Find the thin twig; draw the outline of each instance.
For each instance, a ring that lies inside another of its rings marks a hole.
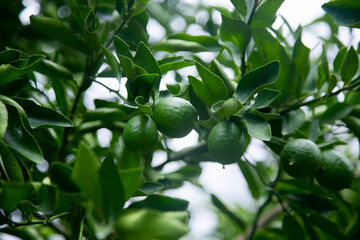
[[[261,205],[256,214],[251,230],[249,235],[248,240],[251,240],[253,237],[258,226],[258,222],[263,211],[267,206],[270,202],[271,202],[273,193],[271,192],[270,192],[267,198],[263,204]]]
[[[102,86],[108,90],[108,91],[113,93],[115,94],[123,100],[126,101],[126,98],[119,93],[119,90],[115,90],[98,81],[99,80],[96,80],[92,81]]]

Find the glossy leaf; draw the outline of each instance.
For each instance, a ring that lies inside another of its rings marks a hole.
[[[134,63],[139,66],[143,68],[147,73],[154,74],[158,74],[158,76],[161,76],[161,71],[159,66],[155,58],[147,46],[142,42],[140,42],[136,51],[136,54],[133,60]]]
[[[347,55],[347,49],[346,47],[342,47],[338,52],[334,60],[333,65],[334,71],[336,72],[340,71],[342,65],[346,55]]]
[[[25,183],[5,182],[1,182],[2,192],[1,190],[0,197],[0,205],[3,210],[8,213],[9,213],[15,210],[18,206],[20,202],[21,201],[27,198],[32,188],[30,183]]]
[[[229,96],[227,88],[223,80],[219,77],[203,66],[198,62],[195,62],[196,67],[201,78],[202,79],[205,86],[209,93],[215,101],[226,100]]]
[[[205,85],[203,81],[200,80],[193,76],[189,75],[188,77],[190,84],[193,88],[198,97],[209,107],[210,107],[216,102],[209,92]]]
[[[283,230],[285,233],[286,239],[290,240],[302,240],[305,238],[304,231],[301,226],[295,218],[289,215],[285,215],[283,219]]]
[[[231,0],[232,3],[235,8],[240,14],[241,15],[244,17],[246,17],[247,11],[247,7],[246,0]]]
[[[144,209],[139,209],[141,210],[134,209],[130,209],[123,212],[123,213],[115,224],[116,233],[120,236],[125,239],[132,240],[146,240],[150,239],[167,240],[177,240],[182,236],[189,232],[189,228],[185,224],[183,219],[187,219],[187,213],[183,212],[162,212],[151,209]]]
[[[294,71],[294,66],[292,61],[287,54],[286,50],[284,48],[277,39],[272,36],[267,30],[263,29],[258,29],[253,32],[255,43],[258,49],[260,64],[266,64],[270,62],[276,60],[280,62],[281,68],[279,73],[278,78],[274,85],[275,89],[280,90],[281,94],[275,103],[283,99],[286,95],[291,95],[288,97],[295,96],[296,85],[292,84],[292,80]]]
[[[30,100],[21,98],[14,98],[14,99],[25,111],[31,128],[46,127],[73,127],[73,123],[67,118],[61,114],[50,108],[45,107],[41,106]]]
[[[102,193],[103,203],[102,210],[106,220],[109,222],[115,221],[119,217],[125,202],[125,193],[124,188],[122,184],[121,179],[116,166],[113,159],[112,155],[108,155],[103,162],[101,167],[99,171],[99,181]]]
[[[248,101],[250,97],[266,86],[275,83],[278,77],[280,69],[279,62],[277,61],[273,61],[246,74],[241,78],[236,89],[234,96],[243,104],[244,104]]]
[[[200,36],[185,34],[187,33],[179,33],[172,35],[168,36],[168,39],[171,40],[171,39],[182,40],[196,43],[200,44],[208,49],[208,50],[213,51],[219,51],[221,48],[217,38],[212,36],[200,35]]]
[[[73,169],[69,166],[63,163],[58,162],[54,162],[51,164],[50,171],[50,176],[52,183],[55,183],[60,191],[67,192],[78,192],[80,191],[76,184],[74,182],[71,177],[73,172]]]
[[[353,108],[352,107],[350,104],[342,103],[337,103],[328,108],[324,113],[321,118],[322,122],[327,123],[332,123],[337,120],[339,120],[349,115]]]
[[[98,159],[91,149],[84,142],[80,142],[76,155],[76,161],[73,173],[72,174],[72,179],[81,190],[86,197],[94,201],[96,205],[101,206],[102,200],[102,195],[101,188],[99,182],[98,172],[100,167],[100,163]]]
[[[151,92],[154,88],[156,84],[156,82],[159,76],[158,74],[141,74],[136,77],[133,81],[128,81],[127,80],[126,87],[128,91],[128,95],[130,99],[134,98],[137,96],[143,96],[146,101],[149,99]]]
[[[250,41],[252,34],[251,28],[245,23],[241,20],[227,17],[224,15],[222,15],[222,21],[220,29],[220,35],[223,41],[229,41],[233,43],[239,48],[240,52],[243,52],[246,48]]]
[[[117,36],[114,36],[113,42],[115,50],[118,55],[122,55],[127,57],[131,59],[133,59],[133,57],[129,49],[130,49],[130,46],[124,41]]]
[[[250,113],[246,113],[248,114],[243,115],[244,119],[246,120],[247,128],[249,135],[254,138],[265,141],[270,141],[271,137],[271,130],[270,126],[266,120],[256,115]]]
[[[252,196],[252,197],[256,199],[260,197],[260,191],[262,187],[260,181],[257,174],[254,169],[251,168],[251,166],[249,166],[249,164],[242,160],[241,160],[237,162],[243,175],[247,183]]]
[[[326,3],[322,5],[322,9],[330,15],[341,25],[352,26],[360,22],[360,5],[358,1],[336,0],[338,1],[333,1]]]
[[[212,105],[211,110],[212,112],[217,114],[218,116],[227,117],[234,115],[238,112],[243,108],[243,106],[237,99],[233,98],[230,98],[226,100],[227,101],[223,100],[219,101]]]
[[[182,199],[161,195],[150,195],[145,199],[141,201],[135,202],[130,205],[129,208],[134,208],[138,209],[147,208],[163,211],[186,211],[188,207],[189,203],[188,201]]]
[[[265,0],[256,10],[252,21],[250,25],[253,28],[261,28],[270,27],[273,23],[275,21],[276,15],[277,10],[278,10],[284,1],[285,0]]]
[[[116,78],[117,78],[120,84],[121,81],[122,74],[121,71],[120,66],[115,57],[108,49],[103,46],[102,45],[102,49],[106,58],[107,62],[109,65]]]
[[[341,78],[345,85],[349,85],[348,84],[355,75],[358,69],[359,65],[359,59],[357,54],[354,48],[351,46],[347,54],[344,59],[341,69]]]
[[[180,51],[200,52],[206,52],[210,50],[205,46],[197,42],[189,41],[178,39],[168,39],[161,42],[155,46],[154,50],[157,51],[177,52]]]
[[[48,17],[37,15],[32,15],[30,18],[31,26],[43,33],[56,40],[57,40],[74,49],[85,53],[89,53],[89,49],[84,39],[83,39],[78,35],[73,34],[69,28],[62,22],[58,20]]]
[[[8,123],[8,115],[7,110],[5,104],[3,104],[0,100],[0,139],[2,139],[6,130]]]
[[[230,79],[221,65],[216,59],[215,57],[211,62],[209,66],[209,70],[221,78],[224,82],[228,90],[229,94],[229,95],[233,95],[235,91],[236,87],[236,82]]]
[[[303,110],[301,109],[296,110],[288,112],[284,117],[283,115],[282,123],[283,121],[282,128],[282,134],[284,135],[294,133],[296,129],[299,129],[304,123],[306,119],[306,116]]]
[[[12,182],[24,182],[24,178],[22,170],[19,162],[8,147],[8,146],[1,141],[0,142],[0,167],[4,170],[0,171],[5,175],[4,177],[8,180]]]
[[[161,73],[164,74],[169,71],[176,70],[177,70],[194,65],[194,62],[190,60],[188,60],[181,56],[174,56],[176,57],[171,57],[165,58],[159,61],[158,63],[160,67]]]
[[[22,118],[18,112],[18,110],[11,106],[7,106],[8,114],[10,121],[8,122],[8,126],[5,132],[4,137],[4,142],[10,146],[16,153],[25,158],[33,162],[38,163],[43,163],[43,158],[41,150],[36,140],[30,132],[25,128],[24,123]]]
[[[276,90],[267,88],[263,89],[264,90],[259,91],[252,106],[257,109],[264,108],[270,105],[280,94],[280,92]]]

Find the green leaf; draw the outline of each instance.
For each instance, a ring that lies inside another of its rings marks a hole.
[[[306,116],[303,110],[302,109],[298,109],[293,111],[288,112],[284,117],[283,115],[282,124],[282,134],[285,135],[293,133],[303,125],[306,119]]]
[[[47,184],[41,184],[41,186],[38,193],[38,197],[39,205],[38,209],[42,212],[46,213],[47,214],[52,214],[56,208],[58,203],[58,193],[55,187]]]
[[[333,1],[323,4],[322,7],[323,10],[330,15],[341,25],[351,26],[355,25],[360,22],[360,3],[357,1],[337,0],[338,1]]]
[[[142,187],[138,189],[138,191],[141,196],[145,196],[150,195],[163,190],[164,189],[164,185],[163,184],[148,182],[146,182]]]
[[[207,41],[203,41],[205,40],[209,40],[214,41],[214,39],[208,37],[203,40],[201,36],[194,36],[186,35],[186,37],[180,37],[184,39],[172,39],[172,38],[164,40],[155,46],[154,49],[156,51],[162,51],[173,52],[186,51],[195,52],[193,53],[200,52],[217,51],[221,48],[219,44],[216,45],[218,46],[209,45],[209,49],[206,45],[212,43],[210,42],[207,44]],[[204,45],[200,43],[201,41],[205,44]],[[215,40],[217,41],[216,37]]]
[[[332,123],[337,120],[339,120],[349,115],[353,108],[352,105],[344,103],[336,103],[327,109],[324,113],[321,118],[322,122],[327,123]]]
[[[165,58],[159,61],[158,63],[160,66],[161,73],[164,74],[169,71],[176,70],[177,70],[194,65],[194,62],[190,60],[185,59],[183,56],[173,56],[175,57],[171,57]]]
[[[5,104],[3,104],[0,100],[0,139],[2,139],[6,130],[8,123],[8,115],[7,110]]]
[[[98,20],[96,15],[93,9],[91,9],[88,14],[85,20],[85,30],[89,32],[93,32],[97,30],[98,26]]]
[[[113,159],[112,155],[108,155],[103,162],[101,167],[99,171],[99,181],[102,192],[103,199],[103,203],[102,210],[106,220],[109,222],[115,221],[120,215],[125,201],[125,193],[124,188],[122,184],[121,179],[116,166]]]
[[[209,66],[209,70],[214,73],[221,78],[224,82],[229,92],[229,95],[233,95],[235,91],[237,83],[229,78],[228,76],[221,65],[217,60],[215,57],[211,62]]]
[[[203,82],[205,86],[209,93],[215,101],[226,100],[229,96],[227,88],[223,80],[219,77],[203,66],[198,62],[195,62],[196,67]]]
[[[274,83],[277,79],[280,71],[280,66],[278,61],[274,61],[265,65],[254,70],[249,72],[242,77],[239,82],[234,95],[242,104],[246,103],[252,95],[256,93],[264,87]]]
[[[245,23],[241,20],[227,17],[224,15],[222,15],[222,21],[220,29],[220,35],[223,41],[229,41],[233,43],[239,48],[240,52],[243,52],[246,48],[250,41],[252,34],[251,28]]]
[[[65,192],[79,192],[80,190],[72,179],[71,177],[73,173],[73,168],[72,168],[66,164],[58,162],[53,162],[51,165],[49,173],[52,183],[54,183],[57,185],[59,190]]]
[[[130,205],[129,208],[134,208],[139,209],[148,208],[157,210],[162,211],[186,211],[188,207],[189,203],[188,201],[182,199],[169,197],[170,196],[158,195],[150,195],[145,199],[141,201],[135,202]]]
[[[107,61],[107,62],[109,65],[116,78],[118,79],[119,83],[121,83],[121,79],[122,75],[121,71],[120,66],[115,57],[108,49],[103,46],[101,46]]]
[[[346,124],[346,126],[360,141],[360,119],[356,117],[352,116],[346,116],[346,117],[341,120]]]
[[[167,240],[176,240],[190,231],[184,222],[183,218],[187,219],[188,215],[186,212],[162,212],[151,209],[128,209],[130,210],[125,210],[118,220],[115,224],[115,229],[117,234],[123,238],[129,240],[146,240],[150,239]]]
[[[12,82],[18,78],[19,77],[25,74],[29,74],[30,69],[31,70],[45,58],[45,56],[43,55],[33,55],[26,59],[18,59],[14,61],[9,64],[4,64],[0,65],[0,78],[1,80],[0,85],[4,85],[8,83]]]
[[[237,99],[233,98],[230,98],[225,101],[226,100],[221,100],[212,105],[211,110],[212,112],[217,114],[218,116],[227,117],[234,115],[238,112],[243,108],[243,106]]]
[[[322,66],[325,77],[325,80],[327,83],[330,77],[329,66],[327,58],[326,48],[324,44],[323,46],[323,49],[321,57],[322,62]],[[320,88],[322,85],[321,83],[318,87],[320,90]]]
[[[19,162],[8,147],[8,146],[1,141],[0,142],[0,167],[4,170],[0,172],[6,176],[3,177],[12,182],[24,182],[24,178],[22,169]]]
[[[359,65],[359,61],[358,56],[353,46],[351,46],[343,62],[341,69],[341,78],[345,85],[348,85],[351,80],[355,75],[358,69]]]
[[[16,153],[25,158],[33,162],[38,163],[43,163],[43,158],[41,150],[36,140],[26,128],[25,128],[23,120],[18,111],[18,110],[13,107],[8,105],[7,108],[9,120],[8,122],[8,126],[6,130],[3,138],[5,143],[9,145]]]
[[[301,92],[306,79],[309,73],[310,69],[310,61],[309,57],[310,53],[310,49],[308,48],[302,43],[301,39],[301,35],[300,33],[298,37],[296,40],[293,51],[293,56],[292,56],[295,68],[294,76],[296,85],[297,83],[296,90],[297,97],[300,97]]]
[[[265,0],[256,10],[252,21],[250,25],[253,29],[258,28],[263,28],[270,27],[276,19],[276,15],[277,11],[280,7],[284,1],[285,0]]]
[[[125,56],[131,59],[133,59],[133,57],[129,49],[130,49],[130,46],[124,41],[117,36],[114,36],[113,42],[116,53],[119,55]]]
[[[34,70],[45,75],[51,77],[49,78],[53,78],[60,79],[69,80],[73,79],[73,75],[72,72],[63,66],[59,64],[46,59],[41,60],[38,64],[34,66]]]
[[[139,66],[143,68],[147,73],[154,74],[158,74],[159,77],[161,77],[161,71],[159,66],[155,58],[147,46],[142,42],[140,42],[136,51],[136,54],[133,60],[134,63]]]
[[[247,129],[250,136],[257,139],[265,141],[270,141],[271,137],[271,130],[270,126],[266,120],[256,115],[249,113],[243,115],[243,117],[246,121],[247,125]]]
[[[283,230],[285,233],[286,239],[291,240],[301,240],[305,239],[304,231],[301,226],[295,218],[289,215],[285,215],[283,219]]]
[[[53,78],[52,81],[52,86],[55,93],[56,99],[56,101],[60,109],[63,114],[68,115],[69,113],[69,98],[66,90],[66,86],[64,82],[56,78]]]
[[[244,17],[246,17],[247,11],[247,7],[246,0],[231,0],[232,3],[235,8],[240,14],[241,15]]]
[[[21,52],[19,50],[13,49],[8,49],[1,52],[0,53],[0,65],[7,64],[8,64],[21,58]]]
[[[247,163],[245,161],[239,160],[238,163],[240,169],[248,185],[250,191],[253,198],[258,199],[260,196],[260,192],[262,188],[262,186],[259,178],[257,174],[253,168]]]
[[[25,111],[31,128],[46,127],[73,127],[73,123],[67,118],[61,114],[50,108],[45,107],[41,106],[30,100],[21,98],[14,98],[14,99]]]
[[[209,107],[210,107],[216,102],[209,92],[205,85],[203,81],[200,80],[193,76],[189,75],[188,77],[190,84],[194,90],[197,96]]]
[[[71,48],[85,53],[89,53],[89,49],[84,39],[77,35],[73,34],[69,28],[65,24],[58,20],[48,17],[37,15],[32,15],[30,18],[31,26],[50,37],[63,43]]]
[[[218,39],[219,38],[212,36],[207,36],[205,35],[195,36],[184,33],[179,33],[168,36],[169,41],[170,40],[172,39],[177,40],[182,40],[190,42],[192,42],[200,44],[206,48],[209,50],[207,51],[218,51],[223,47],[219,44]]]
[[[264,108],[268,106],[280,95],[280,91],[279,91],[272,89],[266,88],[260,91],[259,91],[252,106],[257,109]]]
[[[1,208],[6,212],[9,213],[13,211],[17,208],[19,204],[22,200],[26,199],[30,192],[32,187],[31,184],[27,183],[5,182],[1,182],[0,204]]]
[[[340,71],[342,65],[346,55],[347,55],[347,49],[344,45],[338,52],[334,60],[333,65],[334,71],[336,72]]]
[[[265,64],[270,62],[276,60],[280,62],[281,67],[278,78],[274,85],[275,89],[280,90],[281,94],[275,103],[275,104],[284,99],[286,96],[291,97],[297,96],[295,95],[297,86],[293,84],[292,79],[293,79],[294,67],[292,60],[288,56],[286,51],[276,38],[275,38],[265,29],[258,29],[253,32],[255,43],[258,49],[260,64]]]
[[[129,80],[131,81],[136,78],[138,74],[136,66],[131,59],[127,57],[122,55],[118,55],[119,60],[124,73],[128,79]]]
[[[102,200],[102,193],[98,178],[98,172],[100,167],[100,163],[98,159],[91,149],[83,142],[81,141],[78,148],[75,159],[76,160],[74,170],[72,174],[72,179],[81,190],[87,198],[94,201],[96,205],[101,206]]]
[[[128,91],[128,97],[129,99],[133,99],[137,97],[138,96],[142,96],[146,101],[149,99],[151,92],[154,88],[156,83],[159,76],[158,74],[141,74],[143,75],[139,75],[132,81],[127,81],[126,83],[126,87]]]
[[[319,124],[319,120],[315,117],[314,117],[311,122],[308,133],[309,139],[314,142],[316,142],[316,141],[319,137],[321,133],[320,125]]]

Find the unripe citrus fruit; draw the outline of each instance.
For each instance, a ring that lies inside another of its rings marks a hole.
[[[354,178],[354,167],[350,159],[349,159],[343,154],[339,152],[333,150],[329,150],[322,153],[322,162],[321,166],[317,172],[315,176],[320,185],[328,189],[335,190],[337,191],[351,186],[352,179]]]
[[[132,151],[138,153],[146,153],[150,151],[156,144],[158,139],[158,133],[156,125],[154,121],[147,115],[136,115],[129,120],[126,124],[123,133],[123,139],[126,146],[128,148]]]
[[[215,158],[215,160],[224,165],[234,163],[238,161],[244,153],[246,145],[244,132],[234,123],[230,121],[221,121],[213,127],[208,137],[208,150],[211,155]]]
[[[194,128],[197,118],[197,113],[195,109],[191,104],[191,103],[181,98],[175,97],[169,97],[171,98],[160,99],[156,104],[154,108],[153,115],[154,120],[160,132],[169,137],[174,138],[180,138],[186,136]]]
[[[291,176],[295,178],[305,178],[310,176],[314,174],[319,168],[321,164],[321,152],[315,143],[309,140],[305,139],[295,139],[288,142],[284,147],[280,155],[280,159],[283,167],[286,172]]]

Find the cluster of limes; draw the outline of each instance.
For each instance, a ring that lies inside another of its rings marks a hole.
[[[328,150],[321,152],[317,145],[311,141],[306,139],[295,139],[288,142],[284,147],[280,155],[280,161],[285,171],[291,176],[295,178],[306,178],[314,175],[319,184],[328,189],[337,191],[345,188],[349,188],[354,177],[354,167],[351,161],[343,154],[334,150]]]
[[[194,128],[197,118],[197,113],[195,109],[191,104],[191,103],[181,98],[175,97],[160,99],[155,105],[152,118],[148,115],[144,114],[133,116],[126,124],[123,133],[123,139],[126,146],[132,151],[141,154],[151,151],[155,146],[158,140],[158,130],[166,136],[173,138],[180,138],[186,136]]]

